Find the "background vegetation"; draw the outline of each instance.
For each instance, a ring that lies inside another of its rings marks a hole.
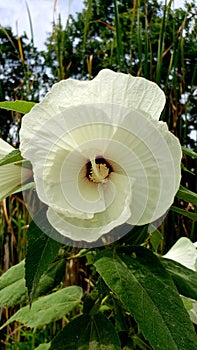
[[[84,0],[84,10],[74,16],[69,16],[66,27],[62,27],[61,14],[57,22],[53,23],[52,30],[46,41],[46,50],[39,52],[31,40],[23,36],[18,38],[14,36],[11,28],[0,28],[0,101],[15,99],[39,102],[54,82],[71,77],[79,79],[92,79],[103,67],[154,80],[164,91],[168,100],[160,119],[168,123],[169,129],[179,138],[184,150],[182,169],[182,186],[191,191],[196,192],[196,158],[192,157],[192,151],[197,152],[196,135],[197,79],[197,8],[194,1],[186,2],[185,8],[173,9],[171,1],[163,6],[158,0],[127,0],[123,1],[113,0]],[[2,273],[23,260],[25,256],[27,241],[26,233],[30,219],[20,193],[8,198],[0,203],[0,254],[1,262],[0,269]],[[91,254],[80,259],[69,258],[79,252],[73,248],[63,247],[57,263],[51,264],[46,274],[50,280],[37,291],[37,296],[50,292],[63,286],[78,285],[88,294],[98,278],[90,268]],[[196,231],[196,202],[179,190],[173,206],[165,220],[158,230],[158,243],[155,250],[163,255],[179,237],[188,237],[193,241],[197,240]],[[7,328],[7,334],[3,330],[1,343],[2,349],[33,349],[42,343],[48,342],[67,321],[65,315],[61,320],[50,323],[34,331],[17,323]],[[1,109],[0,128],[0,137],[18,147],[18,132],[22,115],[17,112],[11,112]],[[133,330],[131,334],[122,332],[122,324],[119,320],[122,349],[152,349],[150,345],[144,338],[133,319],[127,315],[125,329]],[[25,298],[17,305],[0,309],[0,315],[3,323],[17,310],[20,304],[24,306]],[[139,238],[137,230],[133,240],[137,237],[140,244],[148,235],[144,227],[145,236]],[[97,299],[92,293],[86,308]],[[154,244],[148,239],[145,245],[153,249]],[[106,288],[99,282],[100,291]],[[76,313],[73,309],[69,317]],[[116,309],[120,307],[117,302]]]

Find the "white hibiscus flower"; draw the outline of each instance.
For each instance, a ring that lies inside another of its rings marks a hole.
[[[32,171],[26,168],[22,168],[21,164],[17,163],[12,163],[8,164],[2,165],[0,167],[0,200],[4,199],[6,197],[14,192],[28,179],[32,176]],[[2,159],[11,152],[16,149],[2,139],[0,139],[0,159]]]
[[[142,78],[114,72],[104,68],[92,81],[79,81],[72,79],[64,80],[54,85],[43,101],[34,107],[28,114],[23,117],[20,135],[21,144],[20,148],[22,155],[32,163],[37,192],[40,200],[48,205],[47,217],[50,223],[62,236],[78,241],[94,242],[104,234],[109,233],[122,224],[141,225],[154,221],[166,213],[172,203],[179,186],[181,174],[180,167],[181,155],[181,147],[177,138],[169,132],[166,124],[158,120],[165,103],[165,96],[161,89],[154,83]]]

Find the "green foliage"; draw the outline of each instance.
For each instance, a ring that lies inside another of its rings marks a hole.
[[[18,37],[14,35],[10,27],[6,28],[0,27],[0,45],[1,57],[0,61],[1,83],[0,100],[24,100],[37,102],[40,97],[40,85],[44,86],[46,81],[47,84],[47,75],[45,69],[44,63],[41,59],[40,54],[34,46],[32,41],[29,43],[26,42],[27,37],[25,35]]]
[[[176,289],[168,273],[162,266],[156,256],[147,249],[140,247],[128,247],[118,252],[109,250],[103,252],[101,256],[94,264],[98,272],[110,289],[134,317],[145,336],[150,342],[154,349],[161,349],[166,350],[166,344],[172,350],[194,349],[197,344],[197,340],[195,334],[194,329],[192,329],[191,323]]]
[[[45,272],[41,277],[35,292],[35,297],[37,298],[38,296],[46,294],[46,293],[50,292],[61,283],[62,283],[64,275],[66,262],[65,258],[63,258],[56,261],[49,265],[48,269]]]
[[[154,251],[157,252],[159,247],[163,240],[163,236],[161,232],[153,226],[150,228],[153,229],[153,230],[150,235],[150,242],[152,246]]]
[[[31,303],[39,281],[41,276],[47,269],[49,264],[53,262],[57,255],[60,245],[59,243],[51,239],[50,236],[53,231],[55,231],[49,224],[46,218],[46,209],[44,208],[35,216],[34,221],[32,221],[27,232],[28,244],[27,252],[26,257],[25,271],[26,284],[28,291],[29,298]],[[39,222],[39,227],[35,224]],[[45,235],[48,234],[49,236]]]
[[[18,264],[9,269],[7,272],[0,277],[0,306],[8,307],[10,306],[14,306],[21,303],[25,302],[27,299],[27,292],[25,286],[25,273],[24,260]]]
[[[182,186],[180,186],[178,193],[175,195],[180,199],[182,199],[195,205],[196,207],[197,205],[197,194],[193,192]]]
[[[183,153],[191,157],[196,158],[197,158],[197,153],[193,151],[192,150],[185,147],[182,147],[182,149]]]
[[[195,213],[190,212],[183,209],[181,209],[175,206],[172,206],[171,208],[171,212],[172,211],[176,213],[180,214],[194,221],[197,221],[197,214]]]
[[[49,343],[44,343],[46,344],[40,344],[37,348],[36,346],[35,350],[48,350],[49,349],[51,344]]]
[[[41,54],[35,47],[32,40],[29,44],[25,34],[20,37],[15,36],[10,27],[4,28],[0,26],[0,76],[1,74],[0,83],[0,101],[4,101],[1,107],[4,108],[10,107],[13,112],[9,112],[4,109],[1,109],[0,127],[0,134],[4,139],[14,143],[18,142],[18,138],[16,136],[13,141],[13,135],[10,131],[11,127],[15,128],[17,134],[19,129],[21,116],[20,113],[27,113],[31,105],[31,108],[34,103],[39,101],[41,96],[49,89],[51,78],[50,78],[45,65]]]
[[[61,349],[78,350],[92,349],[99,350],[121,350],[119,339],[111,323],[103,313],[97,313],[93,315],[81,315],[69,323],[53,340],[51,344],[50,350],[63,350]]]
[[[24,260],[12,267],[7,271],[0,277],[0,306],[6,307],[15,306],[19,304],[23,303],[27,301],[28,297],[27,289],[25,283],[26,283],[25,278],[25,260]],[[61,259],[51,264],[44,274],[40,278],[37,288],[35,292],[35,297],[51,292],[54,288],[62,282],[62,277],[64,274],[65,266],[66,262],[65,259]]]
[[[12,151],[7,155],[0,160],[0,166],[11,163],[19,162],[24,159],[22,157],[19,149],[16,149]]]
[[[80,302],[82,295],[82,289],[78,286],[70,286],[46,296],[40,298],[32,304],[32,307],[26,306],[22,308],[13,315],[0,329],[1,329],[9,324],[14,321],[20,322],[31,328],[38,327],[42,326],[53,321],[61,319],[65,315],[72,311]]]
[[[34,102],[23,101],[21,100],[15,100],[17,101],[13,101],[9,102],[9,101],[0,102],[0,108],[8,110],[10,110],[24,114],[28,113],[35,104]]]
[[[170,260],[171,259],[162,258],[161,261],[162,264],[170,274],[180,294],[187,297],[197,300],[197,272],[189,269],[182,265],[177,262]]]

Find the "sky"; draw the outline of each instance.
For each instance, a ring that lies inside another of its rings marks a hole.
[[[54,15],[54,4],[55,0],[0,0],[0,25],[4,27],[9,26],[12,28],[14,34],[21,36],[26,31],[28,38],[31,38],[30,26],[27,8],[26,3],[27,3],[30,11],[33,28],[34,38],[34,43],[36,47],[40,50],[44,50],[44,43],[47,37],[47,33],[51,33],[52,29],[52,23]],[[56,0],[56,18],[59,13],[61,13],[62,23],[64,26],[69,13],[75,14],[76,12],[80,12],[83,7],[83,0]],[[174,6],[179,7],[183,6],[184,0],[174,0]]]
[[[54,0],[0,0],[0,25],[4,27],[9,26],[13,29],[13,33],[20,36],[26,31],[28,38],[31,38],[30,24],[28,14],[26,3],[28,4],[29,9],[31,16],[32,26],[33,24],[34,42],[35,46],[39,49],[44,49],[44,43],[46,39],[48,33],[52,31],[52,24],[54,16]],[[73,14],[80,11],[83,7],[83,0],[56,0],[56,10],[55,15],[57,19],[58,14],[61,13],[62,22],[63,26],[65,24],[69,13]]]

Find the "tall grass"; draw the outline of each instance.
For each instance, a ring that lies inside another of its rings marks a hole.
[[[14,265],[23,259],[24,259],[26,252],[26,232],[31,218],[30,218],[24,202],[21,196],[14,195],[4,200],[0,203],[0,228],[1,236],[0,234],[1,245],[0,243],[1,249],[1,268],[0,266],[1,271],[5,271],[10,267]]]
[[[192,94],[192,87],[188,93],[188,83],[185,82],[186,66],[187,57],[184,32],[186,27],[191,26],[192,17],[196,14],[191,14],[189,10],[185,10],[184,16],[181,22],[177,20],[180,16],[176,14],[171,8],[173,1],[165,2],[162,11],[158,9],[157,4],[150,9],[149,2],[147,1],[134,0],[131,4],[126,13],[121,12],[120,1],[113,0],[114,7],[113,20],[110,24],[114,26],[114,30],[111,37],[111,52],[101,43],[102,48],[106,49],[106,53],[108,57],[108,61],[103,59],[99,67],[94,67],[94,63],[96,55],[93,47],[91,52],[92,42],[87,34],[91,35],[94,19],[92,16],[92,8],[93,4],[92,0],[88,0],[86,10],[84,11],[85,19],[83,43],[83,77],[88,70],[90,66],[88,58],[91,56],[92,71],[96,71],[105,66],[112,68],[116,65],[116,70],[128,72],[134,75],[143,76],[156,82],[163,89],[167,96],[167,106],[161,118],[167,122],[171,130],[179,137],[182,144],[187,144],[187,138],[188,130],[186,125],[182,129],[182,115],[187,119],[187,106]],[[191,84],[193,84],[196,78],[196,63],[191,73]],[[181,103],[180,101],[185,92],[187,99],[186,103]],[[130,30],[124,28],[125,18],[127,18],[127,24]],[[126,63],[125,56],[129,57],[130,64]],[[105,18],[100,18],[100,20],[105,20]],[[84,67],[87,64],[86,70]],[[125,29],[127,32],[125,36]]]

